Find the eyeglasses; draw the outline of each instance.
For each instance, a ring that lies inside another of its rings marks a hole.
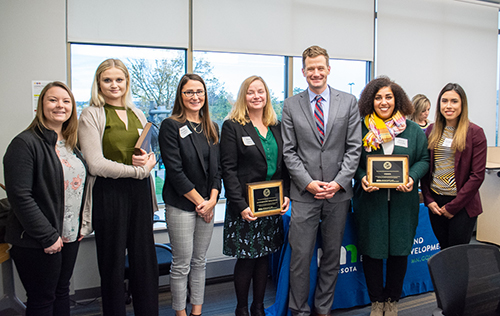
[[[181,92],[187,97],[194,97],[195,93],[198,97],[204,96],[205,95],[205,91],[204,90],[200,90],[201,91],[187,91]]]

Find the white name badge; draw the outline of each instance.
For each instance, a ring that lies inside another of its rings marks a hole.
[[[179,131],[181,138],[184,138],[192,133],[190,129],[189,129],[186,124],[185,126],[182,126],[179,130]]]
[[[395,138],[395,146],[401,147],[408,148],[408,140],[403,138]]]
[[[443,141],[443,144],[441,144],[445,147],[451,147],[452,145],[453,139],[447,138]]]
[[[242,139],[243,144],[246,146],[251,146],[255,145],[255,144],[251,137],[247,136],[243,136]]]

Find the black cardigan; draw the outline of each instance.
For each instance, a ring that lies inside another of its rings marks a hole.
[[[221,135],[221,162],[223,179],[226,191],[227,205],[227,212],[231,212],[239,215],[242,211],[248,207],[248,201],[246,183],[265,181],[267,174],[267,163],[263,146],[254,126],[251,122],[243,126],[238,123],[231,120],[226,120],[223,125]],[[281,133],[281,123],[269,127],[277,143],[278,149],[278,158],[276,171],[271,180],[283,180],[283,192],[285,197],[289,197],[290,187],[290,178],[285,164],[283,160],[283,143]],[[243,138],[250,137],[253,141],[254,145],[249,146],[244,144]]]
[[[57,134],[53,130],[33,128],[35,129],[24,131],[14,138],[7,149],[4,159],[4,175],[8,198],[12,208],[8,221],[6,232],[6,241],[17,246],[33,248],[47,248],[54,244],[62,233],[64,210],[64,177],[61,163],[56,153],[55,148],[57,141]],[[75,153],[87,169],[87,167],[81,153],[75,148]]]

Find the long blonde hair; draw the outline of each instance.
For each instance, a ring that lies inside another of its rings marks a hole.
[[[266,94],[266,103],[263,110],[263,114],[262,121],[265,126],[270,126],[278,124],[277,116],[272,106],[270,94],[268,87],[264,80],[258,76],[252,76],[244,80],[240,87],[236,101],[232,108],[231,112],[229,113],[227,118],[236,122],[244,126],[245,125],[250,122],[246,98],[246,95],[250,85],[255,81],[258,80],[262,82],[265,88]]]
[[[211,121],[209,112],[208,95],[206,85],[204,81],[199,75],[195,74],[185,74],[180,80],[177,88],[176,97],[174,102],[174,106],[170,118],[171,118],[179,122],[183,123],[187,120],[186,115],[185,107],[182,98],[182,90],[184,86],[188,81],[193,80],[201,82],[203,86],[205,94],[205,100],[203,105],[199,112],[201,119],[201,123],[203,128],[203,132],[207,140],[211,140],[215,145],[218,141],[218,134],[213,122]]]
[[[58,81],[54,81],[46,85],[42,90],[39,96],[37,106],[36,116],[26,130],[33,130],[37,127],[40,131],[43,127],[49,130],[45,122],[46,119],[44,115],[43,104],[43,100],[48,90],[53,87],[58,87],[63,89],[68,92],[71,100],[72,106],[72,112],[68,120],[64,122],[62,126],[61,133],[66,142],[66,146],[72,150],[74,150],[76,146],[77,142],[77,136],[78,122],[76,104],[74,97],[71,91],[67,85],[63,83]]]
[[[446,120],[441,111],[441,99],[443,94],[449,91],[453,91],[457,93],[461,100],[461,112],[451,146],[453,150],[462,152],[465,149],[467,134],[470,122],[468,118],[468,105],[466,93],[460,85],[456,83],[449,83],[443,87],[443,88],[439,94],[436,107],[435,121],[434,126],[428,138],[428,148],[432,150],[436,148],[441,137],[444,129],[446,126]]]
[[[130,75],[127,68],[121,60],[117,59],[107,59],[100,64],[97,69],[94,78],[91,91],[91,98],[89,102],[89,105],[98,107],[102,107],[106,103],[104,97],[100,88],[100,81],[102,73],[109,69],[114,68],[120,69],[124,73],[126,80],[126,91],[122,98],[122,102],[125,108],[134,108],[134,104],[132,100],[131,91],[131,84]]]

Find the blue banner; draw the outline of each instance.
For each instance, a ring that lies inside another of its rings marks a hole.
[[[353,214],[349,213],[347,218],[346,225],[341,251],[340,269],[336,287],[334,301],[332,309],[345,308],[370,304],[362,267],[362,257],[357,251],[357,242]],[[433,287],[426,261],[434,254],[439,251],[439,244],[433,233],[429,220],[428,209],[422,203],[420,206],[419,221],[412,251],[408,259],[408,268],[404,283],[402,297],[417,294],[433,291]],[[275,304],[266,309],[266,315],[274,315],[279,316],[292,315],[288,310],[289,272],[291,249],[288,243],[288,230],[290,219],[290,211],[283,217],[285,230],[285,242],[281,251],[273,256],[271,265],[273,276],[277,289]],[[318,252],[321,254],[321,250],[315,252],[310,265],[310,285],[309,305],[313,307],[313,302],[317,273]],[[318,250],[321,241],[319,237],[315,249]]]

